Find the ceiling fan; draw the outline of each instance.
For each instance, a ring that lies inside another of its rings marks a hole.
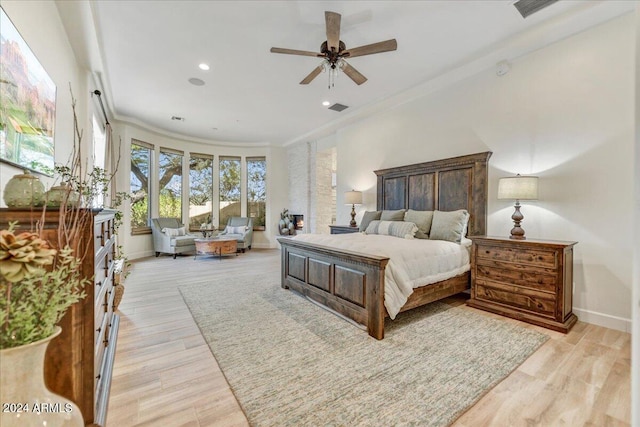
[[[357,84],[360,85],[367,81],[367,78],[345,61],[345,58],[350,58],[396,50],[397,48],[397,43],[395,39],[388,40],[354,48],[347,49],[345,43],[340,40],[340,33],[341,15],[335,12],[325,11],[326,32],[327,40],[323,42],[320,48],[320,53],[308,51],[272,47],[270,51],[274,53],[308,56],[323,58],[323,62],[301,81],[300,84],[308,84],[312,81],[323,71],[329,70],[329,87],[333,87],[333,82],[338,69],[342,71]]]

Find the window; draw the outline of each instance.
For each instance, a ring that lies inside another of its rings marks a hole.
[[[132,140],[131,147],[131,161],[130,190],[132,195],[131,204],[131,230],[132,234],[141,234],[150,232],[149,222],[150,214],[150,202],[149,198],[150,190],[150,174],[153,149],[152,145],[136,140]]]
[[[189,167],[189,230],[199,230],[202,224],[213,223],[213,156],[209,155],[194,154],[192,153],[190,158]]]
[[[253,226],[254,230],[264,230],[266,223],[265,213],[266,203],[266,159],[263,157],[246,158],[247,166],[247,212],[249,217],[253,219]]]
[[[103,126],[96,117],[95,115],[92,115],[92,125],[93,147],[93,164],[94,168],[99,168],[106,171],[105,165],[106,147],[106,143],[107,141],[105,132]],[[104,206],[104,193],[98,193],[93,200],[93,208],[99,208]]]
[[[169,218],[178,218],[182,223],[182,169],[183,153],[178,151],[163,148],[160,150],[158,170],[159,168],[159,216]]]
[[[240,158],[234,157],[220,157],[219,166],[220,185],[219,208],[219,223],[221,228],[227,224],[229,217],[236,216],[241,216],[241,165]]]

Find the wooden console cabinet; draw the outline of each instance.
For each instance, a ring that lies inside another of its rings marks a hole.
[[[114,227],[114,212],[104,210],[91,210],[93,221],[88,221],[81,235],[81,250],[87,249],[87,254],[83,262],[82,272],[85,277],[92,279],[92,285],[85,288],[86,298],[72,306],[60,322],[62,333],[49,344],[45,360],[45,381],[49,389],[75,402],[81,410],[85,424],[102,426],[106,425],[106,414],[120,317],[113,311],[116,237]],[[24,210],[1,208],[0,213],[0,229],[7,229],[9,222],[18,221],[16,232],[32,230],[32,225],[42,218],[42,211],[36,207],[32,210]],[[52,247],[57,248],[60,217],[58,210],[51,208],[46,211],[44,227],[44,237]]]
[[[466,302],[469,306],[489,311],[565,333],[576,323],[577,317],[572,311],[573,255],[573,246],[578,242],[570,242],[539,240],[514,240],[509,238],[478,236],[472,237],[471,270],[471,299]]]

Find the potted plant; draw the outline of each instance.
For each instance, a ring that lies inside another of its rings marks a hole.
[[[39,238],[38,234],[32,232],[14,233],[15,223],[11,223],[9,229],[0,231],[0,391],[2,403],[10,404],[0,414],[1,426],[26,425],[59,425],[84,425],[79,408],[73,402],[49,391],[45,386],[43,373],[45,352],[49,342],[62,332],[57,324],[71,305],[84,298],[83,288],[91,282],[81,275],[81,260],[74,255],[72,249],[67,246],[59,250],[50,248],[47,242]]]

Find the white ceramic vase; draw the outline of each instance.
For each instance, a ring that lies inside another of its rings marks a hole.
[[[56,426],[80,427],[84,426],[82,415],[78,407],[71,401],[48,390],[44,382],[44,367],[45,353],[49,342],[61,333],[61,328],[56,326],[54,334],[49,337],[33,343],[17,347],[0,350],[0,401],[2,405],[0,416],[0,426],[5,427],[28,427],[43,426],[52,427]]]

